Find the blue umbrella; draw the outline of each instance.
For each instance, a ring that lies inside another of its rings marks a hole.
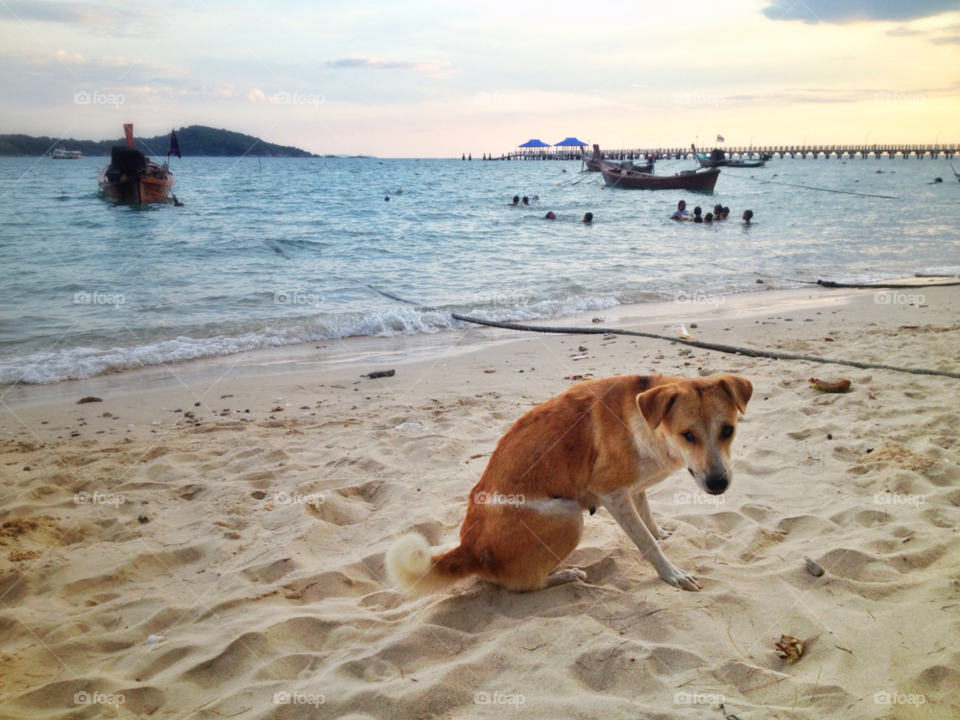
[[[543,142],[538,139],[532,139],[518,147],[525,148],[535,148],[552,147],[548,144]]]
[[[568,137],[555,145],[555,147],[565,147],[586,146],[587,143],[579,140],[574,137]]]

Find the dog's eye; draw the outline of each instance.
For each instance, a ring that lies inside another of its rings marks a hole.
[[[683,433],[682,437],[688,442],[692,444],[696,443],[696,437],[693,432],[688,431]]]
[[[733,436],[734,431],[734,427],[728,424],[723,426],[721,433],[721,439],[728,439]]]

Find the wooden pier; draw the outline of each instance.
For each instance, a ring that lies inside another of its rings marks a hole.
[[[960,151],[960,145],[845,145],[733,147],[719,147],[733,159],[758,159],[763,157],[796,158],[852,159],[858,157],[865,159],[869,157],[893,159],[897,157],[922,159],[926,157],[937,159],[942,156],[951,161]],[[604,158],[610,160],[637,160],[655,156],[659,159],[693,159],[693,151],[689,148],[657,148],[602,151]],[[504,161],[513,161],[581,160],[581,152],[558,152],[538,150],[522,150],[502,154],[498,157],[486,154],[483,160]],[[709,153],[712,148],[698,148],[700,152]]]

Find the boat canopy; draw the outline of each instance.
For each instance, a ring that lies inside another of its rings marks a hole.
[[[551,147],[549,144],[545,143],[538,139],[532,139],[518,147],[525,148],[540,148]]]
[[[123,146],[115,146],[111,148],[111,166],[117,171],[128,176],[132,176],[146,171],[146,160],[144,154],[139,150]]]
[[[566,138],[562,141],[554,145],[554,147],[565,147],[586,146],[587,143],[579,140],[572,136]]]

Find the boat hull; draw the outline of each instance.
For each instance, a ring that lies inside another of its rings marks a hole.
[[[131,176],[122,176],[118,181],[111,181],[107,176],[108,166],[102,170],[98,179],[99,187],[106,197],[118,203],[141,204],[164,203],[169,201],[175,181],[171,173],[152,163],[146,172]]]
[[[720,169],[714,168],[698,171],[688,171],[673,175],[656,175],[632,172],[610,167],[604,163],[600,166],[606,185],[610,187],[619,187],[629,189],[699,190],[704,191],[713,191],[720,173]]]

